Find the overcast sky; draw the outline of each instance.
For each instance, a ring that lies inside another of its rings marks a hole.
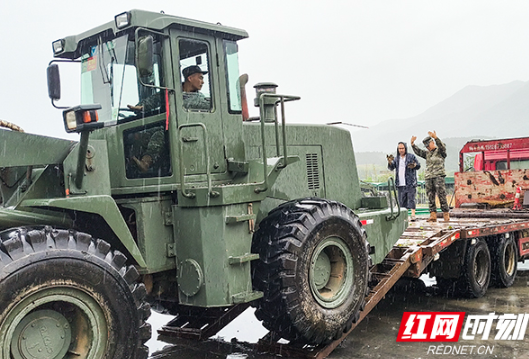
[[[46,67],[52,56],[51,41],[70,35],[74,35],[113,19],[116,14],[134,8],[165,13],[245,29],[251,37],[240,42],[241,71],[249,74],[249,85],[268,80],[278,84],[280,93],[301,96],[302,101],[287,104],[287,121],[321,123],[339,121],[371,126],[383,120],[405,118],[417,115],[468,85],[490,85],[529,80],[529,0],[489,1],[485,0],[457,1],[394,0],[300,1],[285,0],[253,1],[249,0],[155,1],[118,0],[64,1],[6,1],[0,3],[2,46],[0,61],[0,118],[20,125],[28,132],[64,137],[61,112],[51,106],[46,87]]]

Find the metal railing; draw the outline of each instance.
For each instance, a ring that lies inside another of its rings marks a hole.
[[[264,180],[257,185],[261,186],[254,189],[256,193],[260,193],[266,191],[268,188],[267,163],[266,138],[265,133],[265,125],[267,117],[267,107],[274,106],[273,116],[273,120],[275,128],[276,152],[277,157],[281,157],[280,148],[280,138],[279,123],[277,115],[277,103],[280,103],[281,117],[281,128],[283,143],[283,152],[281,162],[278,166],[278,168],[284,168],[287,164],[287,152],[286,129],[285,102],[299,100],[301,97],[268,93],[262,93],[259,98],[261,132],[262,148],[263,172]]]
[[[400,214],[400,205],[394,180],[391,176],[388,180],[388,184],[389,190],[388,189],[389,199],[389,204],[391,212],[391,214],[387,216],[386,215],[386,220],[390,221],[396,219]],[[395,214],[393,200],[395,200],[395,204],[397,205],[397,210]]]

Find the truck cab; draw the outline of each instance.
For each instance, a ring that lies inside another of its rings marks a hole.
[[[524,194],[529,186],[529,137],[486,140],[473,140],[466,143],[460,151],[459,172],[455,173],[456,188],[455,192],[456,208],[473,208],[480,207],[484,208],[512,206],[517,197],[520,205],[524,198]]]

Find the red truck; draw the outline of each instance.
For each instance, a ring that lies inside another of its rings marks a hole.
[[[460,152],[459,161],[459,172],[455,174],[455,208],[483,208],[512,207],[516,204],[516,209],[521,209],[525,190],[529,189],[529,137],[515,138],[491,140],[474,140],[466,143]],[[516,201],[518,192],[518,201]]]

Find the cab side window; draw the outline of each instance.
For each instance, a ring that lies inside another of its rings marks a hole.
[[[179,42],[180,66],[183,98],[182,103],[184,108],[189,111],[212,111],[211,99],[210,64],[208,53],[208,45],[206,42],[186,39],[181,39]]]
[[[242,109],[241,86],[243,85],[239,77],[238,44],[234,41],[223,40],[226,59],[226,77],[229,108],[229,113],[241,113]]]

